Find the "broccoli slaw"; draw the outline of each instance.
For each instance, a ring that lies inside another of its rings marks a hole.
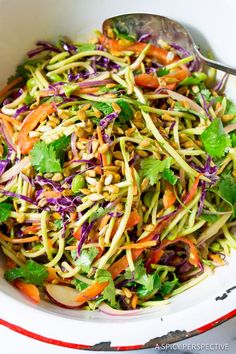
[[[0,93],[1,110],[0,115],[0,244],[6,260],[5,278],[33,300],[39,302],[40,298],[49,299],[64,307],[77,307],[93,310],[104,305],[116,310],[129,310],[162,304],[170,297],[178,294],[201,281],[215,268],[225,264],[225,258],[236,245],[234,230],[236,211],[236,153],[236,106],[222,93],[226,76],[217,83],[214,69],[203,70],[202,63],[175,43],[158,42],[155,46],[149,42],[148,33],[138,38],[111,28],[109,38],[97,31],[97,37],[88,43],[74,42],[61,37],[55,45],[44,41],[37,41],[37,48],[28,52],[28,59],[18,67],[15,75]]]

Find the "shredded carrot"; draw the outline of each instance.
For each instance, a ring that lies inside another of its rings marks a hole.
[[[37,125],[48,117],[48,116],[56,111],[56,106],[52,103],[48,103],[46,102],[37,107],[37,108],[29,113],[24,120],[21,127],[20,131],[18,135],[17,143],[20,149],[22,154],[27,154],[32,149],[35,142],[38,141],[38,138],[31,138],[28,136],[29,132],[33,131],[37,126]]]
[[[105,227],[110,219],[110,215],[106,214],[107,215],[103,216],[99,224],[98,229],[100,230],[104,228],[102,227]]]
[[[40,91],[39,93],[39,97],[41,98],[55,95],[55,91],[53,90],[48,90],[44,91]]]
[[[19,77],[15,79],[5,86],[0,92],[0,97],[4,96],[4,95],[19,83],[23,80],[21,77]]]
[[[38,288],[35,285],[31,284],[25,283],[22,281],[18,279],[14,281],[14,285],[26,296],[28,297],[35,302],[38,303],[40,302],[40,296]]]
[[[51,267],[49,267],[47,268],[48,274],[48,276],[46,280],[47,282],[51,282],[59,279],[59,277],[58,277],[56,269]]]
[[[80,88],[80,89],[73,92],[73,94],[76,94],[74,95],[79,94],[77,95],[82,94],[89,94],[96,93],[99,89],[99,87],[83,87],[85,88]]]
[[[39,231],[40,229],[40,225],[38,224],[34,225],[33,225],[25,227],[23,231],[23,235],[33,234]]]
[[[220,265],[224,265],[225,263],[223,259],[217,254],[209,253],[208,255],[209,259],[210,259],[214,262]]]
[[[74,232],[73,236],[78,240],[80,240],[81,236],[82,228],[80,227]]]
[[[34,236],[23,238],[11,238],[7,236],[6,236],[0,232],[0,237],[1,239],[10,243],[17,244],[32,242],[40,240],[38,236]]]
[[[77,212],[71,212],[70,214],[70,218],[71,222],[72,222],[76,221],[77,217]]]
[[[99,141],[100,146],[102,146],[104,144],[102,135],[101,130],[99,126],[97,126],[98,141]],[[102,156],[103,166],[107,166],[107,161],[106,156],[105,154],[101,154]]]
[[[133,181],[133,194],[134,196],[138,194],[138,188],[137,183],[134,172],[134,167],[131,167],[131,173]]]
[[[12,124],[13,125],[17,126],[15,127],[19,127],[21,126],[21,122],[17,120],[16,119],[2,113],[0,113],[0,118]]]
[[[176,195],[174,191],[174,188],[170,183],[166,182],[165,185],[165,191],[163,197],[163,204],[165,209],[167,209],[173,205],[175,203],[176,199]]]
[[[145,241],[147,242],[135,243],[131,243],[124,246],[120,247],[121,250],[138,249],[142,249],[142,248],[144,249],[150,247],[156,246],[157,242],[155,241]]]
[[[138,224],[141,220],[141,218],[137,211],[135,210],[133,210],[130,214],[129,218],[127,222],[126,227],[125,229],[127,230],[133,227]],[[113,237],[118,229],[120,224],[121,218],[117,218],[119,219],[116,219],[114,226],[112,230],[111,237]]]
[[[113,53],[114,54],[119,54],[119,52],[124,51],[132,51],[136,53],[136,54],[140,54],[146,46],[148,44],[140,42],[130,43],[127,42],[127,45],[125,45],[118,40],[112,39],[107,38],[105,35],[101,35],[99,39],[100,43],[106,47],[108,47]],[[166,65],[179,59],[180,58],[176,55],[175,55],[172,61],[168,61],[168,52],[166,49],[162,48],[152,45],[150,45],[149,50],[148,50],[146,55],[153,58],[156,58],[161,64]]]

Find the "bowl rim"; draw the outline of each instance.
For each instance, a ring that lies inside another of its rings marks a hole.
[[[158,348],[158,346],[176,343],[185,339],[187,339],[206,332],[222,324],[235,317],[236,317],[236,308],[226,314],[207,323],[200,327],[195,329],[188,332],[184,331],[179,331],[169,332],[165,335],[160,337],[155,338],[149,341],[148,344],[141,344],[122,346],[110,346],[109,342],[100,343],[96,345],[89,345],[69,342],[56,339],[44,336],[34,332],[28,330],[22,327],[12,323],[0,318],[0,324],[9,329],[15,332],[35,340],[60,347],[62,347],[80,350],[97,351],[125,351],[147,349]],[[163,343],[163,338],[165,342]]]

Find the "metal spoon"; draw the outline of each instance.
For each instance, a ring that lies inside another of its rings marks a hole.
[[[157,45],[157,40],[161,39],[170,44],[174,43],[180,46],[209,66],[223,71],[229,74],[236,75],[236,68],[208,59],[201,53],[198,45],[196,45],[191,35],[184,26],[177,22],[166,17],[152,14],[135,13],[133,14],[126,14],[113,17],[104,21],[103,26],[103,33],[109,37],[109,28],[117,28],[120,33],[134,34],[138,36],[145,33],[151,34],[149,40],[147,41]]]

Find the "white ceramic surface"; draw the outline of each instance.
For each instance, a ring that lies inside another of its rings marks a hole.
[[[186,336],[198,333],[197,329],[222,317],[224,319],[235,314],[235,303],[236,291],[231,291],[224,300],[216,301],[216,297],[220,296],[235,285],[236,254],[232,253],[226,266],[219,269],[211,276],[199,285],[172,299],[168,305],[142,315],[122,318],[115,318],[106,316],[98,312],[91,312],[66,310],[44,302],[39,306],[33,305],[23,297],[2,278],[2,272],[0,267],[0,325],[8,322],[49,339],[63,341],[65,346],[72,343],[84,345],[88,348],[102,342],[111,342],[103,347],[108,350],[110,346],[122,349],[126,347],[143,346],[146,342],[149,347],[155,342],[149,342],[154,338],[158,338],[172,331],[182,331],[174,334],[178,337],[168,336],[167,340],[181,339]],[[0,0],[0,66],[1,70],[0,83],[4,83],[8,76],[12,74],[16,65],[22,60],[25,52],[32,47],[35,41],[39,39],[54,40],[59,35],[66,35],[75,38],[85,38],[95,28],[100,28],[103,20],[112,15],[130,12],[147,12],[165,15],[180,21],[191,30],[196,40],[206,49],[211,48],[219,59],[232,65],[236,64],[236,50],[234,34],[236,29],[235,17],[236,13],[236,6],[233,0],[177,0],[128,0],[24,0]],[[230,96],[236,98],[236,78],[231,78],[228,89]]]

